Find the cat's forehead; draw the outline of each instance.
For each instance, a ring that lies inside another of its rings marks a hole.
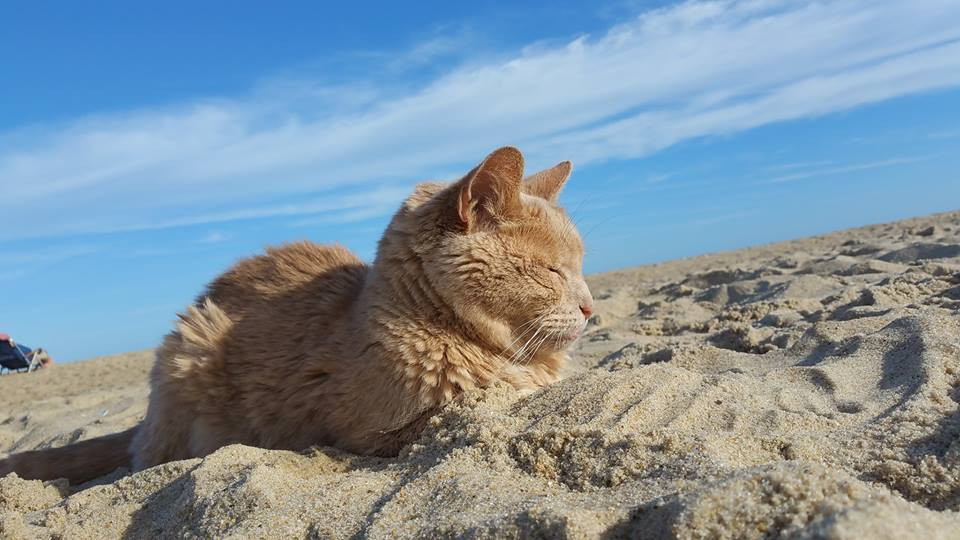
[[[554,205],[539,197],[523,194],[521,198],[524,217],[518,225],[508,229],[511,234],[521,239],[528,248],[550,256],[555,260],[572,259],[580,259],[584,253],[581,239],[573,223],[563,209]]]
[[[519,249],[528,252],[541,254],[555,261],[567,261],[572,266],[576,266],[583,255],[582,241],[573,223],[563,209],[539,197],[525,193],[519,193],[522,210],[519,220],[508,222],[499,232],[514,240]],[[404,203],[404,209],[408,216],[413,216],[427,202],[433,200],[453,184],[438,182],[418,183],[414,192]]]
[[[538,222],[544,226],[552,229],[556,229],[557,234],[565,237],[566,240],[579,242],[579,237],[573,224],[566,212],[562,208],[551,203],[537,196],[521,193],[521,200],[524,216],[528,219]]]

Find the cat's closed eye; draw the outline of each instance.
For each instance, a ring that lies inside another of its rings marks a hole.
[[[556,274],[562,278],[564,277],[564,275],[562,271],[558,268],[554,267],[548,267],[549,271]]]

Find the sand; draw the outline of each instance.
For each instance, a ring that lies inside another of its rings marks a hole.
[[[586,334],[576,345],[569,378],[523,399],[505,386],[466,396],[433,418],[420,440],[395,459],[363,458],[323,447],[299,453],[230,445],[205,458],[171,463],[131,475],[124,470],[80,488],[9,477],[0,480],[0,536],[11,538],[289,538],[413,537],[668,538],[960,538],[960,211],[784,243],[624,270],[589,278],[598,308]],[[0,378],[0,452],[49,447],[134,426],[145,410],[150,352],[146,351]]]

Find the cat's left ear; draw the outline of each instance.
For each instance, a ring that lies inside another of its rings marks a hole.
[[[569,161],[563,161],[553,167],[543,170],[525,179],[523,186],[523,192],[540,197],[552,203],[556,203],[559,194],[569,177],[572,171],[572,163]]]
[[[458,183],[457,213],[462,225],[468,231],[486,227],[492,227],[513,217],[521,209],[520,196],[521,184],[523,180],[524,161],[521,152],[513,147],[503,147],[493,152],[479,165]]]

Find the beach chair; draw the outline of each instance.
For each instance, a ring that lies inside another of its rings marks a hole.
[[[8,341],[0,341],[0,374],[15,372],[31,372],[41,367],[44,359],[49,357],[43,349],[32,350],[19,344],[12,344]]]

